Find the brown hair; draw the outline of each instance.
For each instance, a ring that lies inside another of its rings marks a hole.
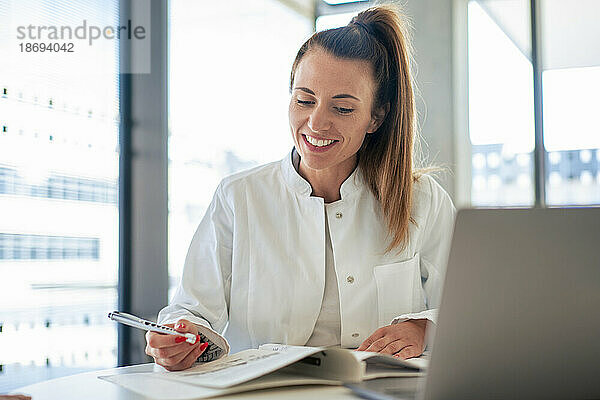
[[[397,6],[390,4],[383,4],[363,10],[346,26],[314,33],[300,48],[293,64],[291,73],[290,90],[292,90],[296,69],[305,54],[315,48],[322,49],[339,58],[368,61],[373,67],[375,90],[374,110],[390,107],[380,127],[373,134],[367,134],[358,154],[358,164],[371,190],[380,203],[392,237],[387,252],[398,246],[401,250],[405,247],[410,222],[415,223],[410,214],[412,199],[412,185],[417,176],[413,170],[413,151],[415,132],[415,102],[410,67],[412,51],[410,43],[406,16],[400,12]]]

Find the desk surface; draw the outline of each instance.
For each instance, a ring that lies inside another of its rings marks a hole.
[[[124,400],[144,400],[149,398],[130,391],[110,382],[98,379],[98,376],[141,372],[149,372],[153,370],[153,364],[144,364],[134,366],[101,370],[54,379],[16,389],[14,393],[30,395],[33,400],[58,399],[65,400],[75,399],[98,400],[109,400],[113,399]],[[350,390],[341,386],[303,386],[295,387],[268,389],[219,397],[225,399],[251,399],[276,398],[303,399],[307,398],[324,399],[357,399]],[[412,378],[393,378],[401,379],[408,384],[412,384]]]

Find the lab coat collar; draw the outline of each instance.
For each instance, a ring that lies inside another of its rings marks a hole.
[[[312,194],[312,187],[309,182],[302,177],[296,170],[294,167],[294,156],[296,151],[295,146],[290,153],[281,162],[281,169],[285,181],[291,189],[300,195],[308,197]],[[342,184],[340,190],[341,198],[342,200],[358,193],[366,187],[362,173],[358,166]]]

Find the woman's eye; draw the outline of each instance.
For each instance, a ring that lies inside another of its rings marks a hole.
[[[304,105],[310,105],[315,103],[313,101],[309,101],[297,99],[297,104]]]
[[[339,113],[344,114],[348,114],[354,111],[354,109],[350,108],[336,107],[336,109]]]

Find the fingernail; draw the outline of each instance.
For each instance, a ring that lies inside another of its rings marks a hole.
[[[206,342],[200,345],[200,352],[203,352],[208,346],[208,342]]]
[[[187,338],[182,336],[179,336],[175,338],[175,342],[177,343],[181,343],[185,341],[186,341]]]

